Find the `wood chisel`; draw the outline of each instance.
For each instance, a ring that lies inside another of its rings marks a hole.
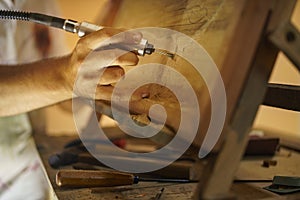
[[[56,175],[56,184],[61,187],[75,188],[96,187],[105,187],[120,186],[136,184],[142,181],[153,182],[168,182],[185,183],[194,182],[187,179],[173,179],[151,178],[141,177],[133,175],[133,174],[114,171],[98,170],[64,170],[59,170]]]

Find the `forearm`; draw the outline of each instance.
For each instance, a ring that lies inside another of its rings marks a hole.
[[[60,58],[52,58],[39,61],[32,63],[10,66],[4,65],[0,65],[0,116],[12,115],[29,111],[46,106],[72,98],[72,81],[67,80],[67,76],[68,70],[66,70],[69,65],[69,56],[65,56]]]
[[[12,66],[0,65],[0,116],[12,115],[29,111],[73,98],[72,97],[73,92],[78,96],[106,100],[110,100],[113,90],[112,83],[116,83],[123,75],[125,71],[119,66],[130,66],[138,64],[138,58],[136,54],[131,52],[127,52],[122,50],[110,49],[99,51],[99,47],[114,35],[124,33],[114,38],[113,43],[139,44],[142,37],[141,33],[127,32],[123,33],[123,29],[103,28],[80,39],[71,54],[60,58],[52,58],[26,64]],[[83,63],[88,59],[84,67],[79,76],[76,86],[76,91],[73,91],[73,87],[78,71]],[[110,63],[110,66],[102,66],[102,63]],[[87,57],[92,51],[94,56]],[[96,88],[93,87],[95,84]]]

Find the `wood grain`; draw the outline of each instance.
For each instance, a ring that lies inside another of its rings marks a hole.
[[[115,17],[114,26],[126,28],[153,27],[163,27],[178,31],[190,37],[200,44],[209,54],[220,70],[226,57],[235,26],[237,21],[237,17],[241,11],[242,2],[235,0],[216,0],[210,1],[204,0],[200,1],[194,0],[187,0],[183,1],[179,0],[174,1],[170,0],[162,1],[157,0],[151,1],[140,1],[124,0],[120,6],[118,12]],[[140,58],[139,66],[149,62],[165,64],[171,67],[187,78],[189,82],[192,86],[197,96],[200,110],[200,118],[198,134],[194,142],[197,146],[201,145],[210,121],[210,97],[206,86],[201,76],[189,62],[178,56],[174,60],[158,55],[152,55]],[[166,126],[175,134],[178,127],[180,114],[179,105],[172,92],[163,87],[156,85],[148,85],[147,88],[150,93],[149,98],[142,99],[132,102],[131,110],[134,115],[135,120],[143,123],[147,123],[148,108],[154,104],[160,104],[164,106],[167,111],[168,117]],[[180,83],[168,73],[164,72],[157,72],[166,76],[170,76],[170,81],[176,87],[180,87]],[[195,113],[194,107],[186,105],[184,109],[190,110]],[[180,41],[176,40],[173,41],[180,48]],[[218,102],[221,104],[225,102]]]

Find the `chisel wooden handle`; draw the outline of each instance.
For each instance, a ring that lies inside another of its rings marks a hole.
[[[115,186],[130,185],[136,183],[134,175],[125,173],[109,171],[95,170],[59,170],[56,175],[56,184],[61,187],[78,187],[106,187]]]

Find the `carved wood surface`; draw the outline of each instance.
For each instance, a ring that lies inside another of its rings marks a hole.
[[[228,49],[233,32],[235,28],[237,19],[240,14],[243,1],[231,0],[215,0],[211,1],[203,0],[199,1],[195,0],[176,1],[172,0],[161,1],[157,0],[151,1],[140,1],[124,0],[121,5],[115,17],[114,26],[126,28],[153,27],[162,27],[171,29],[183,33],[192,38],[204,47],[219,69],[221,70],[224,60],[230,49]],[[139,66],[148,63],[159,63],[167,65],[171,67],[187,78],[194,90],[197,96],[200,109],[201,119],[199,123],[200,127],[196,138],[194,144],[200,145],[204,136],[210,120],[210,99],[207,88],[201,76],[189,62],[179,56],[172,59],[156,54],[140,58]],[[166,123],[167,129],[175,134],[180,122],[180,107],[177,100],[172,92],[164,87],[156,84],[151,84],[143,87],[151,94],[146,98],[136,99],[131,104],[131,111],[135,120],[144,124],[150,123],[147,117],[150,106],[157,103],[163,105],[167,111],[168,117]],[[173,76],[164,70],[156,73],[165,76],[169,76],[170,82],[176,87],[180,87],[180,82]],[[184,46],[178,38],[171,42],[177,45],[173,52],[176,52],[176,48],[183,48]],[[191,113],[196,111],[193,105],[185,105],[184,109],[190,110]],[[101,103],[97,108],[103,112],[103,107]],[[162,142],[166,143],[171,138]],[[191,118],[191,122],[195,119]],[[218,102],[221,104],[225,102]]]

